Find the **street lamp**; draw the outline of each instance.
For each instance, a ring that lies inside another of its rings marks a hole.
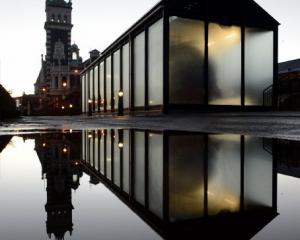
[[[118,116],[122,116],[124,115],[123,112],[123,99],[124,93],[121,89],[118,93],[118,99],[119,97],[118,106]]]
[[[90,98],[88,101],[88,116],[92,116],[92,102],[93,102]]]

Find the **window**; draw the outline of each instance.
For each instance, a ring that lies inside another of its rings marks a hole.
[[[149,106],[163,105],[163,21],[159,20],[151,26],[149,28],[149,66],[148,76],[149,86],[149,103],[148,101]]]
[[[109,58],[106,58],[106,98],[107,106],[107,110],[111,110],[112,100],[111,102],[112,90],[112,86],[111,69],[111,57],[107,57]]]
[[[104,109],[105,99],[105,85],[104,68],[104,62],[101,62],[100,65],[100,102],[102,111]]]
[[[99,88],[98,84],[99,80],[98,75],[98,67],[97,65],[94,69],[94,91],[95,101],[94,99],[95,106],[95,110],[97,113],[98,109],[98,105],[99,101],[98,100],[99,90],[98,86]]]
[[[123,99],[123,105],[124,109],[128,109],[129,107],[130,92],[129,88],[130,82],[129,83],[130,76],[130,72],[129,55],[129,45],[128,43],[122,47],[122,68],[123,86],[123,90],[124,94]]]
[[[193,20],[176,17],[170,17],[170,42],[169,77],[170,87],[169,94],[170,104],[203,104],[205,92],[204,77],[205,34],[204,21]]]
[[[261,106],[263,105],[264,91],[273,84],[273,58],[274,36],[274,32],[260,29],[252,28],[246,28],[245,33],[245,105],[252,105]]]
[[[134,106],[137,107],[144,107],[145,105],[145,33],[143,32],[136,37],[134,41]]]
[[[114,61],[113,65],[114,73],[114,89],[113,93],[114,105],[114,109],[118,110],[118,94],[120,90],[120,52],[119,50],[115,52],[114,55],[113,61]]]
[[[138,131],[134,132],[134,184],[134,197],[136,201],[143,205],[144,205],[145,201],[145,133],[143,132],[136,132]]]
[[[209,52],[209,77],[208,82],[209,100],[209,104],[214,105],[241,105],[241,31],[240,27],[232,26],[224,26],[210,22],[209,27],[209,38],[208,42]]]
[[[81,85],[82,91],[81,89],[82,95],[82,112],[86,112],[85,103],[86,98],[85,100],[86,93],[85,90],[85,75],[83,75],[81,79]]]

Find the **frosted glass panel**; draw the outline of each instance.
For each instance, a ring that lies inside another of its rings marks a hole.
[[[113,90],[114,97],[113,95],[114,103],[114,107],[117,111],[118,107],[118,93],[120,90],[120,52],[118,49],[118,51],[114,53],[114,59],[113,57],[114,65],[114,92]]]
[[[82,105],[82,111],[83,113],[86,112],[86,107],[85,103],[86,99],[85,100],[86,96],[85,83],[85,75],[83,75],[81,79],[81,87],[82,91],[81,89],[82,103],[81,101]]]
[[[245,184],[244,187],[245,209],[248,210],[254,209],[258,207],[272,207],[272,198],[273,164],[272,155],[268,151],[264,149],[263,144],[263,139],[255,137],[245,136],[245,147],[244,180]]]
[[[99,170],[99,140],[97,134],[94,141],[94,160],[95,164],[94,166],[97,171]]]
[[[240,209],[240,200],[241,178],[240,147],[240,135],[227,135],[210,135],[208,138],[208,209],[208,215],[216,215],[225,212],[238,212]]]
[[[274,35],[273,31],[267,31],[259,29],[253,28],[246,28],[245,33],[245,105],[263,105],[263,91],[267,88],[273,84],[273,57]]]
[[[112,90],[111,86],[112,87],[111,70],[111,57],[108,57],[106,60],[106,96],[107,110],[111,110],[111,100]]]
[[[114,165],[113,169],[114,173],[114,184],[120,187],[120,156],[119,139],[119,134],[117,130],[115,130],[114,133]]]
[[[162,19],[149,27],[149,65],[149,79],[148,77],[149,85],[149,106],[162,105],[163,103],[163,21]]]
[[[169,216],[171,221],[189,219],[202,217],[204,213],[204,137],[201,135],[172,135],[169,139],[169,203],[170,211]]]
[[[86,106],[86,110],[88,113],[89,106],[87,105],[89,105],[88,101],[89,97],[89,84],[88,73],[86,73],[85,76],[85,84],[86,98],[85,104]]]
[[[100,97],[101,109],[102,111],[104,107],[105,97],[104,99],[105,95],[105,85],[104,70],[104,62],[101,62],[100,65]]]
[[[240,27],[234,27],[236,26],[228,27],[213,23],[209,23],[209,38],[208,42],[209,52],[209,82],[208,80],[209,88],[208,87],[209,94],[209,104],[214,105],[241,105],[241,32]]]
[[[145,106],[145,33],[143,32],[135,38],[134,43],[134,95],[134,106],[137,107],[141,107]]]
[[[105,138],[103,133],[105,132],[101,132],[100,147],[100,170],[101,174],[103,174],[104,176],[105,170],[105,162],[104,164],[105,160]]]
[[[129,44],[127,44],[123,46],[122,59],[122,68],[123,86],[123,90],[124,94],[123,99],[123,105],[124,109],[128,109],[129,107],[130,89],[129,91],[130,80],[129,82],[130,77],[130,73],[129,54]]]
[[[129,130],[124,130],[123,135],[123,140],[124,144],[123,149],[123,185],[123,191],[126,191],[124,192],[129,193],[129,176],[130,176],[129,172],[130,172],[129,168],[130,164],[129,157]]]
[[[170,88],[169,96],[171,104],[203,104],[205,91],[204,84],[204,73],[205,35],[204,22],[202,21],[193,20],[175,17],[170,17],[170,41],[169,78]]]
[[[157,215],[158,217],[163,218],[163,135],[158,134],[154,134],[150,133],[149,136],[149,192],[149,207],[150,211]]]
[[[111,134],[110,130],[107,131],[106,146],[106,177],[111,180],[111,175],[112,157],[111,155],[112,151],[112,147]]]
[[[98,81],[99,83],[98,74],[99,76],[98,71],[98,67],[97,65],[94,69],[94,88],[95,104],[95,108],[97,112],[98,110],[98,97],[99,93],[98,88]]]
[[[134,132],[134,196],[135,200],[144,205],[145,201],[145,133],[143,132]]]

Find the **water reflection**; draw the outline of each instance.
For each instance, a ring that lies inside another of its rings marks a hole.
[[[45,209],[47,214],[46,229],[49,239],[53,234],[56,239],[63,239],[68,231],[71,235],[75,227],[73,223],[73,217],[72,190],[80,189],[80,181],[85,173],[90,177],[90,184],[96,185],[102,183],[135,213],[165,239],[190,239],[203,237],[209,234],[212,239],[216,237],[230,237],[234,239],[250,239],[277,216],[277,162],[275,157],[285,156],[284,143],[277,140],[269,140],[255,137],[225,134],[207,134],[187,132],[129,130],[119,129],[100,129],[102,130],[79,132],[56,132],[45,134],[27,135],[22,138],[35,140],[35,149],[42,166],[42,179],[46,181],[47,199]],[[4,148],[11,138],[0,137],[0,147]],[[109,218],[109,216],[103,215],[98,218]],[[276,154],[272,152],[276,148]]]
[[[273,141],[267,144],[262,138],[224,134],[210,134],[175,132],[158,132],[134,130],[101,130],[82,133],[82,165],[90,175],[95,175],[113,192],[134,211],[165,238],[184,237],[200,234],[199,227],[202,234],[207,233],[218,236],[235,236],[246,240],[255,234],[277,215],[276,197],[276,165],[268,148],[273,146]],[[233,228],[239,229],[243,231],[233,231]]]

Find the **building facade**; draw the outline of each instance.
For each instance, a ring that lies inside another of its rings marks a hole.
[[[278,22],[274,19],[253,1],[249,0],[242,1],[232,0],[224,2],[203,0],[194,1],[190,0],[182,1],[164,0],[160,2],[133,26],[104,51],[100,57],[86,68],[81,75],[82,113],[123,113],[127,114],[139,112],[157,111],[165,113],[175,110],[183,110],[236,109],[240,110],[255,109],[264,109],[276,106],[277,98],[277,75]]]
[[[41,63],[42,67],[35,85],[35,94],[39,96],[40,105],[37,111],[41,114],[57,114],[61,115],[72,113],[78,113],[80,110],[80,72],[83,68],[82,59],[79,54],[79,47],[75,44],[71,45],[71,32],[73,27],[72,22],[72,1],[65,2],[64,0],[46,0],[46,20],[45,24],[46,36],[46,53],[45,60],[43,56]]]

